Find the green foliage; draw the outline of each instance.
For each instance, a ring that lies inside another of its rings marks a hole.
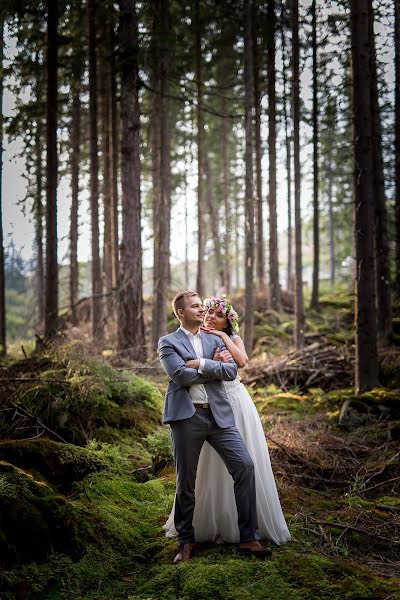
[[[109,428],[129,431],[130,435],[139,439],[149,434],[160,421],[162,401],[162,395],[156,386],[126,370],[117,370],[105,362],[91,357],[81,343],[62,344],[41,357],[41,363],[35,363],[35,378],[40,380],[26,386],[17,400],[31,412],[41,418],[45,418],[47,425],[62,436],[65,440],[80,444],[86,444],[92,438],[101,439],[103,432],[105,436],[104,441],[108,441]]]
[[[153,461],[166,461],[166,464],[172,465],[174,460],[173,453],[172,438],[169,429],[165,427],[157,429],[154,433],[147,436],[146,441],[146,445],[152,457]]]
[[[19,292],[14,289],[6,289],[6,328],[8,340],[12,342],[14,340],[26,337],[33,337],[32,304],[32,294],[28,294],[25,292]]]

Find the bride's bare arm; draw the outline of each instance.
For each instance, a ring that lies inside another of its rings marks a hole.
[[[214,334],[219,336],[232,356],[233,359],[238,366],[239,367],[243,367],[247,364],[249,359],[244,346],[243,340],[238,336],[233,339],[228,336],[225,332],[210,328],[202,327],[205,332]]]

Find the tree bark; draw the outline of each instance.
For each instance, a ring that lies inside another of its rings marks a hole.
[[[313,92],[312,107],[313,141],[313,263],[312,290],[310,308],[317,310],[319,309],[319,261],[320,251],[319,228],[319,148],[318,113],[319,109],[318,104],[318,67],[317,44],[317,19],[316,0],[312,0],[311,13],[312,11],[312,67],[313,79],[312,94]]]
[[[219,281],[221,286],[224,286],[225,277],[224,274],[224,267],[221,255],[221,249],[219,235],[220,223],[219,206],[213,201],[212,186],[212,176],[207,151],[204,154],[204,169],[206,184],[206,191],[205,189],[208,212],[210,219],[210,224],[213,243],[214,256],[214,260]]]
[[[57,75],[58,61],[58,9],[57,2],[48,0],[47,5],[47,34],[46,57],[47,85],[46,120],[46,138],[47,142],[46,151],[47,160],[46,167],[46,178],[47,184],[46,195],[47,199],[46,206],[46,291],[45,314],[45,339],[52,339],[56,337],[58,324],[58,271],[57,248],[57,181],[58,171],[57,148],[57,95],[58,79]]]
[[[288,219],[287,236],[287,289],[292,291],[293,287],[292,245],[292,184],[292,171],[291,167],[292,153],[291,147],[292,143],[289,127],[289,117],[287,107],[287,87],[286,64],[286,44],[284,30],[284,20],[285,18],[284,5],[282,5],[281,16],[281,34],[282,56],[283,88],[283,106],[285,129],[286,166],[287,176],[287,215]]]
[[[375,224],[375,255],[376,277],[377,311],[377,330],[380,341],[384,342],[390,339],[392,332],[392,313],[391,290],[390,259],[390,253],[387,226],[387,219],[386,196],[384,180],[384,170],[382,144],[382,137],[380,111],[378,99],[378,87],[374,27],[374,15],[371,1],[369,14],[370,18],[369,29],[371,48],[371,97],[373,149],[374,184]]]
[[[3,91],[4,87],[3,78],[4,41],[4,19],[0,14],[0,356],[4,356],[6,353],[6,317],[5,294],[5,268],[4,245],[3,233],[2,210],[2,187],[3,165]]]
[[[36,175],[36,190],[34,208],[35,234],[36,265],[35,274],[35,297],[37,305],[37,327],[39,331],[43,331],[45,315],[45,276],[44,261],[43,238],[43,139],[43,125],[42,116],[38,114],[36,123],[35,138],[35,151],[36,159],[35,163]],[[36,91],[36,102],[39,107],[43,101],[43,97],[42,80],[37,80]]]
[[[101,271],[99,247],[99,198],[98,171],[99,167],[98,154],[98,116],[97,87],[98,81],[97,73],[96,6],[95,0],[87,0],[89,71],[89,128],[90,150],[90,199],[91,221],[91,240],[92,262],[91,268],[92,280],[91,317],[92,340],[101,346],[103,342],[103,302],[102,295],[103,289]]]
[[[329,232],[329,246],[330,268],[330,284],[333,286],[335,283],[335,242],[334,233],[335,225],[334,221],[333,202],[333,174],[332,159],[333,158],[329,157],[328,162],[328,210]]]
[[[355,308],[356,346],[355,385],[357,394],[376,387],[378,380],[377,341],[375,295],[374,232],[373,221],[374,217],[373,196],[374,185],[373,170],[373,144],[371,110],[371,43],[369,31],[369,20],[370,0],[352,0],[351,7],[352,78],[353,82],[353,145],[354,224],[356,257],[356,304]]]
[[[198,253],[197,276],[197,281],[196,285],[198,293],[202,299],[205,294],[204,253],[205,254],[204,215],[204,124],[203,101],[202,64],[202,52],[201,48],[202,28],[200,14],[200,1],[195,0],[195,59],[196,63],[195,67],[196,79],[197,105],[197,123],[198,175],[197,204],[198,238]]]
[[[292,87],[293,141],[294,167],[294,195],[295,229],[295,343],[297,348],[301,349],[304,345],[304,329],[305,325],[302,270],[302,245],[301,212],[300,196],[301,192],[300,165],[300,102],[299,87],[300,83],[299,74],[299,52],[300,48],[298,26],[299,17],[298,12],[298,0],[291,0],[292,57]]]
[[[140,178],[140,122],[138,92],[138,73],[137,58],[138,48],[136,10],[135,3],[130,0],[119,0],[120,14],[120,59],[122,136],[121,155],[122,219],[122,237],[120,267],[119,290],[118,349],[129,358],[143,362],[146,357],[146,350],[143,311],[142,270],[141,223]]]
[[[275,0],[268,0],[268,10],[267,14],[270,31],[267,40],[267,70],[268,92],[268,106],[269,128],[268,142],[269,164],[269,192],[268,196],[269,214],[269,268],[270,276],[269,280],[270,290],[270,305],[273,310],[279,311],[281,307],[281,299],[279,279],[278,244],[276,194],[277,190],[276,177],[276,84],[275,57],[276,47],[275,40],[276,25],[275,6]]]
[[[221,148],[223,165],[222,172],[222,188],[225,226],[224,233],[224,285],[227,296],[230,294],[232,282],[231,281],[231,235],[231,208],[229,196],[229,186],[230,168],[228,150],[228,138],[226,108],[226,99],[223,99],[222,110],[222,114],[224,115],[221,120]]]
[[[152,344],[153,353],[157,351],[158,338],[167,333],[167,317],[169,274],[171,195],[170,130],[170,122],[168,92],[169,51],[168,47],[170,26],[169,7],[169,0],[156,0],[154,4],[153,37],[153,73],[154,85],[153,108],[153,126],[154,130],[153,141],[153,229],[154,240],[153,295]]]
[[[105,304],[107,308],[107,315],[106,319],[112,317],[112,308],[113,304],[111,296],[113,285],[113,267],[112,226],[111,181],[110,137],[109,106],[110,102],[109,93],[109,64],[110,48],[106,45],[99,51],[99,69],[100,73],[99,84],[99,117],[101,125],[101,160],[102,182],[102,195],[104,222],[103,239],[103,279],[104,291],[107,295],[107,300]],[[107,36],[108,24],[106,24],[105,35],[105,40],[108,40]]]
[[[265,292],[266,287],[265,276],[264,228],[264,218],[262,190],[262,152],[261,129],[261,108],[260,75],[258,40],[257,32],[258,30],[258,18],[256,5],[253,3],[253,46],[254,96],[255,116],[254,120],[255,136],[255,174],[256,178],[255,193],[255,217],[256,239],[256,269],[257,285],[259,289]]]
[[[78,299],[79,278],[78,255],[78,221],[79,199],[79,186],[81,147],[81,102],[80,98],[81,80],[81,71],[77,64],[74,76],[72,95],[72,120],[71,143],[71,201],[70,224],[70,278],[69,282],[70,294],[71,320],[73,325],[77,324],[76,306]]]
[[[245,95],[245,247],[245,287],[244,344],[249,355],[251,354],[253,346],[254,308],[254,291],[253,287],[254,269],[254,243],[255,233],[254,228],[253,163],[253,142],[252,119],[254,96],[252,39],[252,0],[245,0],[244,5],[244,73]]]
[[[396,274],[395,278],[397,295],[400,296],[400,0],[394,0],[395,15],[394,39],[395,51],[395,216],[396,232],[395,236],[396,242]]]
[[[239,290],[240,284],[240,234],[239,229],[240,215],[239,204],[239,200],[236,196],[235,219],[236,224],[235,231],[235,273],[236,289]]]
[[[117,79],[115,59],[116,48],[114,24],[114,11],[111,20],[110,18],[109,31],[110,63],[109,74],[109,145],[111,188],[111,246],[112,252],[111,256],[112,266],[112,286],[115,290],[117,286],[119,265],[119,239],[118,216],[118,168],[119,140],[118,114],[117,105]]]

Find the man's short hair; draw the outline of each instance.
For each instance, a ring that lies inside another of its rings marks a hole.
[[[197,296],[198,296],[198,292],[191,290],[185,290],[178,293],[177,293],[172,302],[172,306],[174,313],[179,320],[178,310],[180,309],[184,309],[186,305],[186,299],[190,297]]]

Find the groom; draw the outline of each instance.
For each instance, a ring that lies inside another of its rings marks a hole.
[[[163,421],[171,426],[177,475],[175,513],[175,526],[179,536],[180,548],[174,560],[175,564],[189,559],[195,546],[194,531],[192,522],[195,504],[195,485],[197,466],[202,446],[206,440],[220,455],[233,479],[240,534],[239,551],[264,557],[271,552],[258,541],[254,468],[252,460],[235,425],[233,412],[222,382],[236,379],[237,365],[233,362],[227,362],[230,356],[218,335],[201,334],[200,327],[202,325],[205,309],[196,291],[184,291],[177,294],[172,303],[174,312],[180,323],[179,330],[159,339],[159,353],[161,364],[170,378],[165,398]],[[212,360],[217,351],[218,360]]]

